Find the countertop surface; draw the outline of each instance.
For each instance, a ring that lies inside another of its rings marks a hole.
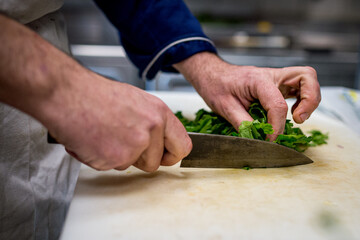
[[[98,172],[87,167],[82,167],[75,193],[62,234],[61,239],[209,239],[360,239],[360,136],[342,122],[320,112],[316,111],[310,119],[300,127],[306,132],[315,128],[330,134],[328,144],[307,150],[306,155],[315,160],[313,164],[292,167],[272,169],[183,169],[177,165],[170,167],[161,167],[156,173],[144,173],[132,167],[124,171],[116,171]],[[186,115],[191,115],[202,107],[206,107],[200,98],[195,93],[152,93],[163,99],[173,111],[181,110]]]

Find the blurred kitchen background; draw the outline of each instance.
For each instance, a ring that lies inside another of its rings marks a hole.
[[[218,48],[220,56],[229,62],[241,65],[250,65],[266,67],[305,66],[313,66],[318,72],[318,78],[321,86],[342,86],[350,88],[360,89],[360,67],[359,60],[360,38],[360,0],[215,0],[185,0],[190,9],[200,21],[206,34],[213,40]],[[116,30],[91,0],[65,0],[64,13],[68,27],[69,38],[74,56],[79,61],[85,66],[103,75],[116,80],[129,83],[148,90],[187,91],[193,91],[193,89],[180,74],[159,73],[155,80],[145,82],[139,78],[136,68],[129,62],[119,42],[118,35]]]

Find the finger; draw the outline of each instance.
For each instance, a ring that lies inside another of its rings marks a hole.
[[[300,98],[298,96],[297,99],[295,103],[293,105],[291,109],[291,113],[293,114],[295,110],[298,106],[300,102]]]
[[[270,82],[265,82],[261,87],[257,89],[257,96],[261,104],[267,112],[268,122],[272,125],[275,133],[269,136],[268,137],[270,141],[274,141],[278,135],[283,133],[285,125],[288,108],[287,104],[279,89],[274,85]]]
[[[277,72],[281,75],[286,77],[278,78],[283,80],[279,88],[286,87],[290,87],[294,89],[298,90],[297,95],[297,101],[292,108],[293,118],[295,122],[300,123],[304,122],[308,118],[309,118],[312,112],[316,109],[319,104],[321,99],[320,86],[318,81],[316,72],[313,68],[309,67],[289,67],[278,70]]]
[[[306,75],[300,79],[300,94],[299,99],[300,99],[298,104],[295,108],[294,106],[293,114],[293,118],[296,123],[302,123],[307,119],[309,118],[311,114],[318,106],[321,100],[321,97],[320,86],[317,80],[316,75],[312,74],[313,75]]]
[[[129,142],[135,143],[136,141],[136,144],[132,146],[128,146],[128,145],[124,143],[119,145],[122,146],[127,146],[125,147],[120,149],[120,151],[117,155],[117,159],[118,161],[115,160],[115,165],[111,166],[113,168],[120,171],[125,170],[132,165],[137,165],[140,169],[145,168],[146,168],[146,164],[145,159],[147,158],[142,158],[142,156],[146,151],[149,147],[151,143],[151,134],[147,132],[144,132],[140,134],[134,134],[132,137],[136,139],[125,139]],[[139,162],[144,161],[143,164]]]
[[[124,170],[139,161],[138,166],[145,171],[151,171],[151,169],[145,170],[149,168],[147,161],[147,155],[146,151],[149,147],[151,143],[151,131],[142,131],[138,133],[134,132],[132,135],[128,135],[126,139],[122,138],[118,139],[118,147],[108,148],[104,147],[104,152],[102,153],[103,159],[99,159],[102,161],[93,161],[90,166],[97,169],[106,170],[113,169],[120,170]],[[145,154],[144,158],[140,157]],[[155,129],[154,133],[158,132]],[[131,142],[133,144],[127,144]],[[109,143],[104,145],[110,145]]]
[[[150,132],[143,130],[134,129],[131,134],[124,137],[122,136],[118,137],[116,132],[114,132],[115,135],[110,138],[108,136],[109,142],[102,142],[103,148],[104,149],[101,153],[106,161],[110,169],[115,169],[120,171],[125,170],[129,167],[137,162],[142,154],[147,149],[150,144]],[[109,140],[115,140],[116,145]],[[113,147],[107,147],[111,145]]]
[[[80,162],[96,170],[100,171],[112,169],[110,168],[105,166],[105,164],[100,162],[101,161],[84,161],[81,157],[80,159],[79,155],[72,151],[66,148],[65,147],[66,152],[71,156],[78,160]]]
[[[235,97],[231,97],[226,99],[221,103],[222,104],[217,106],[218,111],[217,112],[233,125],[233,127],[238,131],[239,127],[243,121],[253,121],[253,119],[249,114],[242,103],[236,98]]]
[[[175,164],[181,160],[189,154],[192,148],[192,144],[191,140],[182,124],[175,115],[170,112],[168,116],[165,128],[164,143],[166,150],[163,155],[161,162],[161,165],[166,166],[170,166]]]
[[[140,157],[133,165],[138,168],[144,171],[149,172],[153,172],[157,170],[159,168],[160,164],[164,151],[164,129],[163,125],[159,125],[151,130],[150,144],[149,145],[147,149],[142,153]]]

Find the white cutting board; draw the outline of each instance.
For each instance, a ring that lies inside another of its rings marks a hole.
[[[252,169],[247,171],[240,169],[183,169],[177,165],[170,167],[162,167],[155,173],[144,173],[132,167],[122,172],[117,171],[99,172],[84,166],[81,170],[73,201],[70,208],[61,239],[93,240],[104,239],[273,239],[360,239],[360,137],[344,125],[316,112],[301,128],[305,130],[317,129],[329,133],[330,138],[327,145],[309,149],[305,154],[314,160],[313,164],[277,169]],[[194,93],[153,93],[162,98],[174,111],[181,110],[188,116],[205,106],[201,99]]]

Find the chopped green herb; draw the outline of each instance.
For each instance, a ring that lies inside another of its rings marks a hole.
[[[259,103],[256,102],[251,104],[248,112],[255,121],[243,121],[238,130],[238,131],[226,120],[222,117],[212,112],[201,109],[197,112],[194,120],[192,121],[184,117],[180,111],[175,114],[185,127],[188,132],[193,132],[234,136],[253,139],[266,140],[266,134],[273,134],[274,131],[271,124],[267,123],[267,113]],[[296,150],[296,151],[303,152],[309,147],[325,144],[327,143],[328,135],[324,134],[317,130],[313,130],[310,132],[311,136],[307,136],[298,128],[294,127],[292,123],[287,118],[284,133],[279,135],[274,142]]]
[[[201,133],[214,134],[234,136],[238,136],[238,133],[232,125],[220,116],[212,112],[209,112],[201,108],[196,114],[196,118],[192,121],[187,119],[183,116],[181,112],[177,112],[176,115],[185,127],[188,132],[196,132]]]
[[[326,140],[328,139],[328,134],[324,134],[321,132],[317,130],[313,130],[309,132],[311,134],[312,142],[311,141],[310,146],[315,146],[325,144],[327,144]]]

